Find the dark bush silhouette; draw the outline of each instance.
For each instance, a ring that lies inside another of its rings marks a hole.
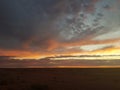
[[[48,90],[48,86],[46,85],[42,85],[36,84],[38,85],[33,85],[31,86],[31,90]]]

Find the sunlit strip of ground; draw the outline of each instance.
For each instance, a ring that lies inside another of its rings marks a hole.
[[[29,66],[26,68],[120,68],[120,64],[119,66]]]

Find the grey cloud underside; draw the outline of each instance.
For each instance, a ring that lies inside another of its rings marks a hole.
[[[47,49],[50,45],[48,41],[55,38],[56,39],[60,42],[71,42],[75,41],[80,40],[89,36],[90,35],[95,36],[101,34],[105,32],[104,29],[105,28],[101,23],[104,16],[105,15],[101,12],[95,13],[95,3],[92,2],[95,0],[1,0],[0,3],[0,14],[1,12],[0,21],[0,48],[9,49],[26,49],[22,46],[30,40],[31,40],[28,44],[29,48],[27,49],[34,50],[39,49],[43,50]],[[109,8],[107,5],[102,8]],[[90,11],[89,8],[94,8]],[[89,21],[84,21],[87,19]]]
[[[48,20],[49,21],[51,21],[53,17],[52,15],[55,13],[52,13],[51,15],[52,9],[49,16],[49,14],[45,13],[51,10],[47,10],[48,9],[50,9],[54,4],[55,6],[55,1],[58,1],[56,0],[44,0],[46,1],[40,0],[35,0],[37,1],[31,0],[12,0],[10,1],[6,0],[2,0],[0,1],[1,3],[0,10],[1,14],[0,19],[1,19],[0,24],[0,46],[1,48],[10,49],[19,49],[23,48],[22,45],[24,43],[33,37],[37,34],[40,36],[39,41],[38,41],[35,43],[39,42],[42,47],[43,45],[41,44],[45,44],[46,40],[48,40],[52,35],[51,36],[47,34],[45,34],[49,32],[49,31],[48,27],[46,30],[45,26],[46,28],[49,24]],[[38,29],[38,25],[39,27],[39,32]],[[43,15],[46,14],[47,16]],[[37,33],[38,31],[39,33],[39,34]],[[54,35],[54,32],[53,33]]]

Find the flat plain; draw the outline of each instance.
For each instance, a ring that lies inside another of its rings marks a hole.
[[[23,68],[22,69],[18,68],[14,69],[7,68],[5,69],[0,69],[0,90],[120,90],[120,69],[118,68],[36,68],[32,69],[32,68],[27,69]]]

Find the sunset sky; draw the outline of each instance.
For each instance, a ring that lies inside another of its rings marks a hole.
[[[119,55],[120,53],[120,0],[0,0],[0,56],[7,56],[21,58],[37,58],[53,56],[62,55],[97,55]]]

